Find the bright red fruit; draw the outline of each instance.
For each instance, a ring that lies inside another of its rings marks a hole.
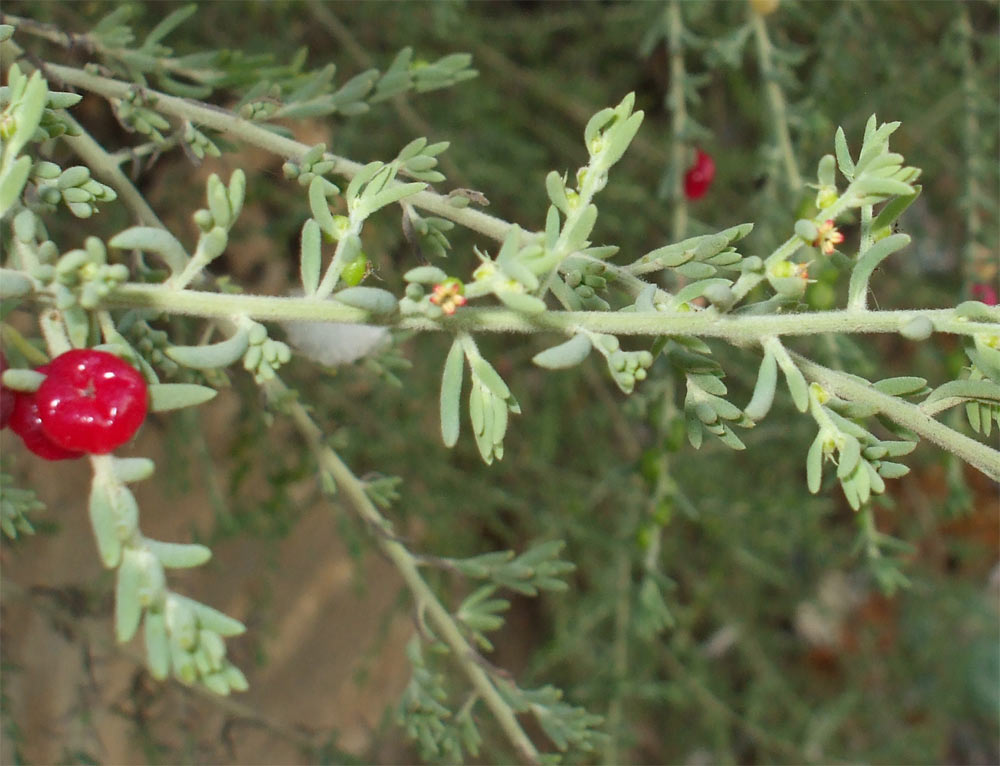
[[[92,349],[74,349],[60,355],[48,365],[47,376],[35,395],[39,405],[42,430],[56,444],[67,449],[97,454],[110,452],[131,439],[145,419],[148,407],[147,383],[136,369],[112,354]]]
[[[981,302],[989,306],[996,306],[998,303],[998,293],[996,288],[991,285],[983,283],[976,283],[971,286],[970,294],[973,299]]]
[[[29,450],[39,456],[48,460],[62,460],[83,457],[84,452],[68,450],[56,444],[43,432],[36,393],[21,393],[7,390],[7,393],[12,401],[12,410],[9,420],[10,429],[18,435]],[[48,364],[37,368],[37,372],[48,373]]]
[[[686,197],[691,200],[696,200],[705,195],[712,183],[715,173],[715,163],[711,156],[698,148],[695,162],[686,172],[684,180],[684,192]]]
[[[0,429],[5,428],[9,423],[15,404],[15,392],[0,385]],[[0,377],[7,368],[7,364],[4,355],[0,352]]]

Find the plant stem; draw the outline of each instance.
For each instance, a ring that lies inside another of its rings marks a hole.
[[[366,69],[375,68],[376,62],[358,42],[354,35],[331,10],[330,5],[319,0],[307,0],[306,6],[312,17],[334,37],[338,45],[362,67]],[[419,135],[429,137],[434,128],[412,107],[405,93],[393,97],[390,102],[397,114],[410,130]],[[440,170],[453,182],[467,187],[468,182],[463,173],[446,153],[437,157]]]
[[[786,260],[796,253],[805,243],[801,238],[794,234],[777,248],[766,258],[765,263],[769,265]]]
[[[73,347],[66,332],[66,327],[62,318],[62,311],[52,308],[41,312],[38,319],[41,330],[49,353],[53,359]]]
[[[758,726],[736,712],[716,696],[703,680],[690,671],[685,665],[666,645],[662,643],[659,654],[670,673],[691,690],[693,697],[704,710],[729,720],[741,729],[755,742],[763,748],[782,755],[792,763],[805,763],[811,761],[795,744],[773,736],[766,730]]]
[[[620,550],[617,565],[615,588],[617,602],[615,610],[614,631],[612,650],[612,678],[614,686],[607,716],[607,732],[609,737],[604,754],[604,763],[613,766],[620,764],[619,738],[624,716],[624,692],[622,687],[626,684],[628,673],[628,659],[631,596],[632,595],[630,546],[622,544]],[[631,529],[635,523],[635,513],[629,515]]]
[[[963,188],[965,218],[964,223],[966,240],[962,252],[962,264],[966,295],[970,294],[971,286],[976,283],[995,284],[997,272],[996,259],[990,257],[991,248],[982,246],[979,241],[982,229],[983,204],[981,200],[980,178],[983,172],[980,163],[981,140],[978,114],[983,100],[981,87],[977,81],[973,45],[973,32],[967,4],[961,4],[959,11],[959,42],[962,59],[962,88],[964,119],[962,134],[963,150],[965,155],[964,190]]]
[[[517,65],[491,42],[484,41],[473,29],[465,30],[461,44],[471,48],[477,66],[482,66],[493,71],[495,81],[514,83],[517,90],[534,101],[527,107],[546,114],[557,112],[575,125],[583,126],[598,108],[575,99],[562,84],[551,79],[542,72]],[[659,167],[666,164],[669,157],[658,144],[647,138],[641,132],[633,138],[628,152],[651,166]],[[609,7],[603,13],[613,14],[622,10],[627,6]],[[532,25],[534,31],[546,22],[541,18],[535,18]],[[578,19],[573,24],[592,23]],[[630,19],[625,23],[634,23],[635,19]],[[631,5],[637,8],[641,5],[636,3]],[[517,22],[512,16],[508,21]],[[603,21],[609,20],[606,14]]]
[[[67,49],[78,47],[110,59],[125,59],[132,51],[127,48],[110,47],[104,44],[101,38],[89,33],[81,34],[67,33],[55,26],[30,19],[6,14],[0,14],[2,21],[16,27],[18,31],[30,34]],[[158,66],[164,70],[200,83],[205,73],[201,70],[184,67],[171,57],[157,57]]]
[[[941,447],[976,468],[995,481],[1000,481],[1000,452],[954,430],[934,419],[918,406],[880,392],[862,379],[824,367],[798,354],[793,354],[796,363],[804,375],[820,384],[828,391],[848,400],[877,407],[878,411],[893,421]]]
[[[652,311],[630,312],[552,311],[529,315],[503,308],[463,308],[454,314],[436,320],[420,316],[374,316],[363,310],[344,305],[332,300],[175,290],[160,285],[128,283],[119,287],[105,299],[102,308],[148,308],[170,313],[215,318],[245,315],[257,321],[293,321],[366,322],[403,329],[526,333],[551,332],[568,333],[578,327],[597,332],[624,335],[681,335],[720,338],[736,345],[756,344],[767,335],[812,335],[824,333],[858,334],[894,332],[917,315],[930,319],[936,332],[961,335],[981,333],[997,334],[998,327],[989,322],[972,322],[957,316],[953,309],[870,311],[851,311],[847,310],[767,315],[721,315],[708,311],[671,313]],[[1000,309],[988,309],[995,321],[1000,322]],[[0,279],[6,270],[0,269]]]
[[[115,190],[140,224],[160,228],[166,228],[138,190],[121,169],[118,161],[111,155],[77,122],[71,116],[64,109],[60,117],[80,131],[78,136],[65,135],[61,137],[94,173],[97,177],[107,181]]]
[[[668,107],[671,113],[671,175],[673,179],[672,187],[669,191],[673,204],[672,236],[675,241],[683,238],[686,231],[687,217],[687,202],[681,187],[681,177],[685,164],[686,143],[684,139],[687,116],[684,90],[686,77],[683,54],[683,29],[680,8],[677,0],[672,0],[664,11],[667,21],[671,79],[668,95]]]
[[[265,125],[246,120],[228,110],[173,96],[144,87],[143,91],[157,111],[190,121],[198,126],[220,131],[277,155],[294,161],[300,159],[311,146],[276,134]],[[450,204],[447,197],[426,190],[405,198],[407,203],[452,221],[497,241],[502,241],[513,224],[470,208],[457,208]],[[45,71],[64,83],[96,93],[108,99],[123,99],[137,86],[130,83],[90,74],[78,68],[46,63]],[[364,165],[327,152],[324,158],[335,162],[334,173],[351,179]]]
[[[35,366],[39,366],[51,361],[46,355],[28,342],[18,330],[11,325],[5,322],[0,324],[0,339],[6,344],[16,349],[19,353],[23,355],[28,362]]]
[[[416,599],[428,612],[438,631],[452,650],[455,658],[525,763],[534,764],[539,762],[538,752],[519,724],[513,711],[496,689],[488,675],[475,660],[476,652],[467,642],[452,618],[420,575],[413,555],[391,535],[391,527],[367,496],[363,485],[333,451],[325,445],[322,433],[300,403],[294,401],[291,405],[292,418],[311,446],[323,468],[328,471],[351,502],[358,514],[375,529],[387,534],[376,535],[377,543],[393,562]],[[72,147],[95,172],[110,181],[142,223],[164,229],[163,224],[121,170],[117,162],[81,128],[81,136],[67,137]],[[267,385],[270,394],[279,395],[287,390],[280,381],[273,381]],[[347,307],[340,307],[355,315],[354,320],[365,317],[366,313]],[[263,130],[230,114],[231,119],[257,131]],[[245,311],[237,310],[214,315],[226,319]],[[296,156],[309,147],[290,141],[296,148]],[[194,294],[194,290],[173,290],[175,295]],[[466,211],[491,220],[495,220],[474,211]],[[330,301],[312,301],[319,304],[331,305]],[[223,296],[215,293],[200,293],[205,296]],[[449,210],[457,213],[462,211],[448,206]],[[263,131],[273,138],[281,138]],[[412,197],[407,201],[417,204]],[[245,300],[254,296],[241,296]]]
[[[791,191],[798,193],[802,186],[802,181],[796,161],[789,133],[785,99],[781,88],[776,79],[776,74],[772,59],[772,45],[767,33],[766,25],[763,16],[750,8],[749,12],[754,33],[761,75],[770,106],[770,115],[776,142],[785,166],[786,184]]]
[[[449,647],[453,657],[494,716],[506,736],[526,764],[538,764],[540,759],[539,753],[518,722],[515,713],[499,693],[490,677],[476,660],[477,654],[462,634],[451,615],[440,602],[419,572],[416,557],[394,536],[390,523],[378,510],[366,494],[363,484],[332,449],[325,443],[323,433],[300,402],[294,400],[290,405],[290,414],[296,425],[311,447],[322,469],[328,472],[363,521],[375,531],[376,542],[400,573],[419,606],[425,609],[440,636]],[[267,384],[268,395],[281,399],[289,390],[282,382],[275,380]]]

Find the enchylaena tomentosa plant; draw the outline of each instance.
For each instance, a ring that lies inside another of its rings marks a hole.
[[[4,396],[29,397],[60,381],[45,377],[45,364],[86,348],[115,355],[144,379],[152,413],[209,404],[221,370],[240,365],[299,430],[313,453],[323,486],[339,489],[411,589],[422,629],[407,649],[414,673],[401,705],[402,723],[427,756],[456,760],[477,753],[482,740],[474,711],[485,706],[525,763],[546,761],[516,715],[530,712],[557,750],[595,748],[601,718],[562,701],[556,688],[524,689],[480,659],[510,602],[497,594],[565,590],[572,564],[560,559],[561,542],[458,560],[415,555],[396,535],[384,511],[396,497],[396,485],[358,479],[330,445],[314,415],[280,377],[294,350],[272,332],[283,325],[292,344],[327,363],[358,357],[356,326],[377,346],[386,328],[447,334],[452,344],[442,359],[439,410],[443,442],[454,447],[466,420],[484,463],[501,460],[512,415],[525,415],[516,397],[516,373],[505,381],[475,339],[487,333],[548,334],[554,344],[532,358],[544,370],[572,369],[596,351],[619,390],[628,395],[651,376],[674,375],[684,386],[683,408],[687,438],[696,449],[713,437],[732,449],[745,449],[740,434],[767,417],[782,377],[796,408],[816,426],[804,466],[805,483],[814,494],[834,475],[852,509],[871,515],[871,499],[909,469],[900,461],[923,437],[1000,480],[1000,453],[934,417],[962,405],[972,428],[988,438],[1000,420],[1000,309],[973,300],[948,309],[879,311],[869,308],[870,280],[884,259],[908,246],[909,236],[896,230],[899,217],[920,194],[919,172],[888,146],[899,124],[870,118],[855,152],[839,128],[817,166],[813,211],[787,223],[786,239],[769,254],[740,252],[754,224],[742,223],[635,254],[593,241],[600,193],[642,125],[632,94],[595,114],[583,128],[585,163],[573,174],[554,169],[544,180],[550,206],[522,227],[471,208],[474,192],[437,193],[430,185],[446,181],[437,164],[448,144],[416,137],[393,157],[363,165],[295,140],[274,119],[357,114],[400,92],[450,86],[475,74],[462,54],[417,66],[406,48],[383,73],[368,71],[338,86],[333,67],[303,73],[301,61],[249,75],[223,56],[175,57],[161,40],[194,11],[185,7],[167,16],[137,48],[121,13],[110,14],[85,37],[106,71],[47,62],[42,69],[18,45],[34,35],[60,43],[60,31],[23,18],[3,17],[5,86],[0,92],[0,213],[5,251],[0,281],[4,317],[17,308],[35,316],[41,345],[5,324],[3,339],[18,367],[3,372]],[[281,156],[286,179],[300,183],[310,214],[300,227],[300,296],[247,295],[233,290],[206,269],[225,252],[246,200],[249,179],[241,169],[207,178],[204,207],[191,212],[199,233],[192,249],[164,225],[120,169],[120,159],[98,144],[71,115],[80,98],[69,86],[106,99],[124,126],[148,139],[151,152],[180,145],[196,159],[219,156],[222,136]],[[243,673],[228,660],[225,639],[245,631],[241,622],[170,589],[166,570],[203,565],[212,553],[204,545],[155,541],[142,534],[138,504],[128,485],[151,476],[153,461],[84,448],[94,470],[89,509],[100,560],[116,576],[115,636],[124,643],[142,629],[150,673],[225,694],[248,687]],[[874,381],[827,367],[786,347],[786,338],[823,334],[897,333],[916,343],[944,333],[962,339],[968,362],[961,377],[931,390],[922,377],[896,377]],[[361,238],[370,219],[401,209],[404,233],[432,261],[408,270],[401,285],[372,286]],[[45,223],[64,211],[85,220],[120,202],[138,222],[111,237],[56,243]],[[743,407],[731,400],[723,368],[705,339],[756,350],[762,359],[751,399]],[[811,263],[826,259],[849,271],[846,307],[817,313],[801,310]],[[431,589],[419,566],[433,561],[482,584],[453,609]],[[440,649],[454,660],[472,687],[471,701],[453,716],[431,655]],[[475,268],[463,272],[442,259],[455,225],[482,236]],[[5,488],[2,527],[9,536],[29,531],[34,495]],[[176,342],[163,330],[175,314],[208,320],[212,330],[195,346]],[[332,351],[299,332],[306,323],[338,323]],[[221,83],[241,91],[233,111],[204,103]],[[64,141],[83,164],[64,167],[51,159],[52,141]],[[847,250],[841,229],[848,220],[860,221],[860,242]],[[682,278],[673,292],[657,280],[662,273]],[[41,430],[55,435],[43,414]]]

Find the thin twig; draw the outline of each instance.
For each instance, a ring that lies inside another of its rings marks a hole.
[[[670,673],[688,687],[701,706],[731,721],[738,726],[754,741],[762,747],[774,753],[779,753],[794,763],[806,763],[811,761],[802,750],[792,743],[776,738],[760,727],[752,723],[732,709],[715,695],[700,679],[686,669],[684,665],[664,643],[660,650],[660,655]]]
[[[631,601],[632,589],[631,566],[631,546],[624,544],[619,547],[615,585],[616,602],[612,651],[612,675],[613,686],[607,717],[607,729],[608,739],[604,753],[604,763],[610,766],[616,766],[621,763],[620,756],[620,731],[623,725],[624,709],[624,696],[623,689],[628,677]],[[635,513],[630,513],[627,517],[634,523]]]
[[[519,723],[513,710],[499,693],[490,676],[482,666],[483,659],[465,639],[452,616],[445,608],[420,574],[417,558],[391,534],[391,525],[366,494],[363,484],[325,441],[321,430],[301,403],[293,401],[288,405],[292,420],[311,448],[320,466],[330,474],[356,513],[373,528],[384,530],[390,534],[375,536],[376,542],[400,573],[420,608],[425,609],[441,638],[449,647],[452,656],[491,712],[524,763],[537,764],[540,760],[540,754]],[[289,389],[279,380],[265,384],[270,397],[283,399]]]
[[[64,135],[63,139],[78,156],[87,164],[97,177],[103,179],[116,190],[123,202],[132,212],[138,222],[144,225],[160,228],[166,228],[162,222],[143,197],[121,169],[119,163],[75,120],[64,110],[60,117],[74,127],[79,135]]]
[[[820,384],[829,392],[848,400],[877,407],[879,412],[898,424],[954,454],[995,481],[1000,481],[1000,452],[954,430],[931,417],[918,406],[880,392],[862,379],[824,367],[794,352],[792,356],[804,375]]]
[[[339,46],[361,66],[365,68],[373,68],[376,62],[357,41],[355,35],[351,33],[330,9],[330,5],[316,0],[307,0],[306,7],[312,15],[336,40]],[[404,123],[413,131],[419,135],[429,137],[433,128],[411,105],[405,94],[400,94],[390,100],[391,105]],[[453,182],[463,186],[470,185],[465,175],[446,153],[438,156],[438,163],[442,171]]]
[[[674,181],[670,194],[673,204],[672,235],[675,240],[683,239],[687,226],[687,200],[681,192],[681,170],[684,166],[684,162],[687,146],[683,138],[687,120],[685,87],[686,77],[684,62],[682,17],[678,1],[672,0],[664,9],[667,25],[671,78],[667,99],[671,117],[672,134],[671,143],[670,174]]]
[[[144,92],[151,101],[155,101],[156,110],[229,135],[290,160],[298,160],[309,150],[310,146],[277,134],[265,126],[242,118],[226,110],[146,88]],[[447,196],[425,190],[407,197],[407,203],[452,221],[497,241],[503,241],[513,224],[468,207],[456,208]],[[47,69],[64,82],[95,93],[109,99],[124,99],[135,88],[134,84],[90,74],[77,68],[49,63]],[[323,158],[335,162],[334,173],[351,179],[365,166],[346,158],[326,152]]]
[[[441,604],[418,572],[416,559],[393,533],[391,526],[368,497],[363,484],[324,441],[322,433],[312,420],[305,407],[296,401],[289,404],[293,420],[312,448],[321,466],[331,475],[364,523],[380,534],[373,535],[378,545],[400,572],[421,608],[426,610],[459,664],[525,763],[534,764],[539,763],[539,753],[518,723],[513,711],[498,692],[489,676],[477,662],[478,654],[466,641],[450,614]],[[128,188],[138,193],[120,170],[112,157],[83,132],[77,145],[87,153],[95,168],[104,171],[125,200]],[[269,396],[282,399],[289,389],[276,379],[267,385]],[[141,206],[135,210],[150,225],[164,227],[148,206]]]
[[[770,117],[776,143],[785,166],[786,184],[790,191],[797,193],[802,187],[802,180],[797,164],[789,133],[786,103],[783,92],[777,81],[772,56],[773,47],[768,35],[764,18],[748,4],[748,8],[754,33],[761,76],[770,106]]]

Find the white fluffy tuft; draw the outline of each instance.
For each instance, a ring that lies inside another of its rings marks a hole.
[[[325,366],[336,366],[353,362],[378,350],[389,342],[389,333],[386,328],[372,325],[326,322],[287,322],[284,326],[290,343],[302,354]]]

